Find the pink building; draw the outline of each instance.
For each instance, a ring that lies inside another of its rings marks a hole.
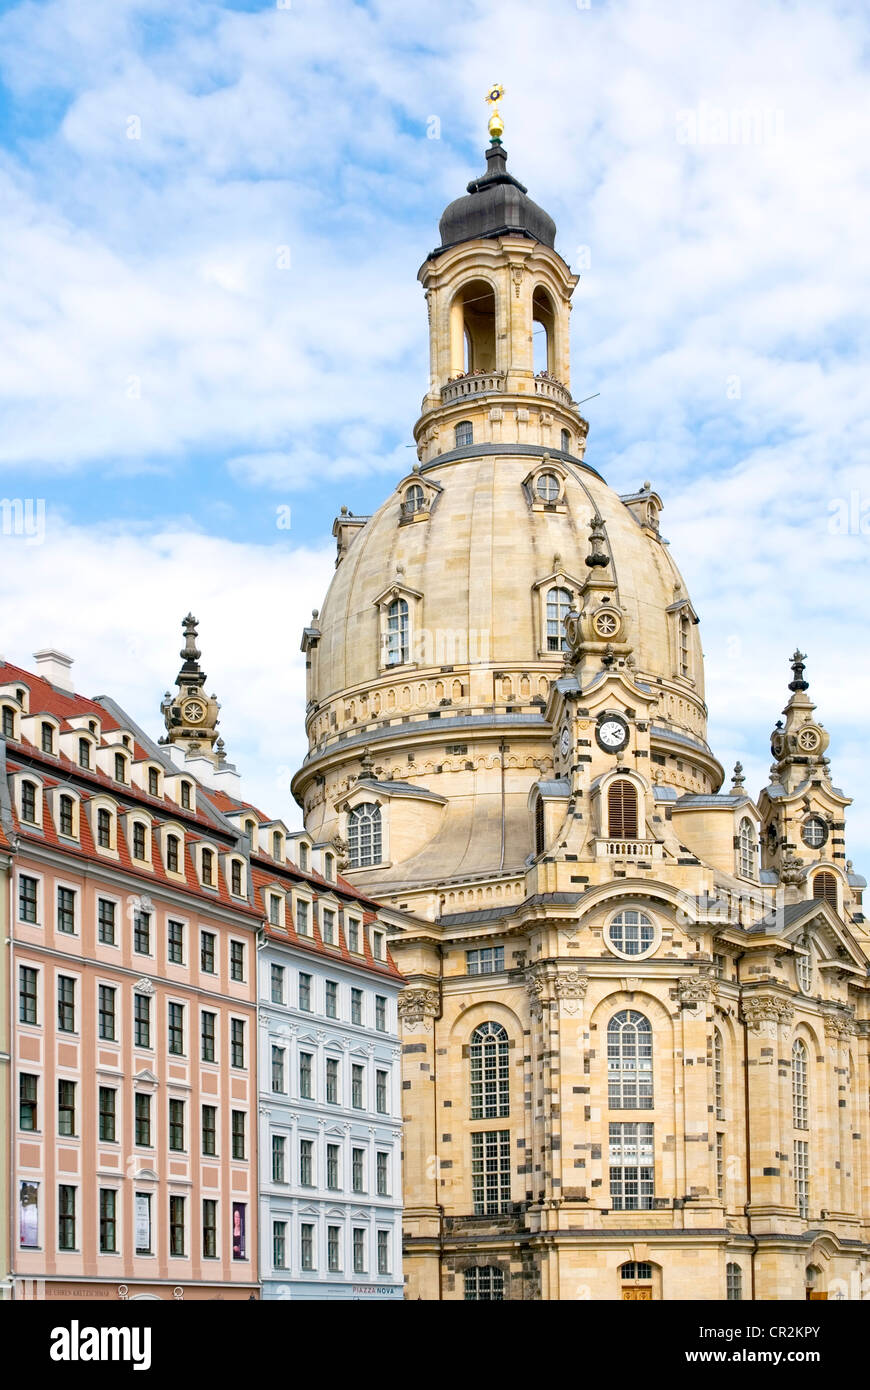
[[[0,820],[12,845],[9,915],[14,1042],[12,1168],[14,1297],[98,1300],[144,1297],[198,1299],[257,1297],[256,933],[263,919],[253,905],[246,842],[205,791],[108,699],[88,700],[69,689],[68,661],[55,653],[41,653],[38,675],[0,663]]]

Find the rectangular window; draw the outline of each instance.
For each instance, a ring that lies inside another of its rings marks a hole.
[[[39,1193],[39,1184],[22,1180],[19,1184],[19,1243],[22,1248],[37,1248],[39,1243],[38,1199]]]
[[[271,1050],[271,1088],[274,1093],[285,1093],[285,1067],[286,1049],[272,1045]]]
[[[304,1139],[300,1141],[300,1157],[299,1178],[301,1186],[313,1186],[314,1182],[313,1160],[313,1141]]]
[[[388,1072],[377,1069],[376,1074],[376,1109],[379,1114],[388,1114]]]
[[[245,1065],[245,1024],[243,1020],[237,1019],[231,1019],[231,1066],[238,1069],[243,1069]]]
[[[387,1152],[379,1151],[376,1156],[377,1172],[377,1195],[382,1196],[389,1196],[389,1156]]]
[[[31,824],[36,824],[36,787],[34,783],[29,781],[22,781],[21,786],[21,820]]]
[[[466,970],[469,975],[500,973],[504,970],[504,947],[483,948],[466,951]]]
[[[324,944],[332,945],[336,944],[335,914],[334,910],[324,908],[322,912],[322,935]]]
[[[157,770],[153,768],[148,768],[148,789],[149,795],[155,798],[159,796],[159,774]]]
[[[232,1205],[232,1259],[237,1260],[246,1260],[246,1218],[247,1204],[234,1201]]]
[[[376,930],[372,932],[372,953],[374,958],[379,961],[385,960],[385,937],[383,932]]]
[[[109,1040],[114,1041],[116,1037],[116,1011],[115,1006],[116,988],[106,985],[98,985],[98,1032],[100,1040]]]
[[[304,1099],[312,1099],[312,1073],[313,1055],[305,1052],[299,1052],[299,1071],[300,1097]]]
[[[203,1105],[201,1119],[201,1142],[203,1155],[216,1156],[216,1118],[217,1114],[216,1107],[212,1105]]]
[[[337,1059],[331,1058],[326,1058],[326,1100],[328,1104],[339,1104],[339,1064]]]
[[[387,1027],[386,1018],[387,1001],[385,996],[375,995],[375,1026],[378,1031],[385,1032]]]
[[[184,960],[183,946],[184,940],[184,927],[181,922],[170,920],[167,926],[167,960],[173,964],[183,964]]]
[[[90,745],[88,740],[80,738],[78,746],[78,760],[80,768],[88,769],[90,766]]]
[[[358,988],[351,988],[351,1023],[357,1025],[362,1025],[363,1019],[363,991]]]
[[[151,1043],[150,1038],[151,1016],[151,1000],[149,996],[134,993],[134,1046],[150,1049]]]
[[[337,1018],[337,983],[328,979],[325,983],[325,1011],[326,1017],[334,1019]]]
[[[201,852],[201,878],[203,886],[214,886],[214,856],[211,850],[204,848]]]
[[[312,1011],[312,995],[311,991],[312,981],[311,975],[306,973],[300,972],[299,977],[299,1009],[302,1011]]]
[[[179,873],[179,840],[177,836],[173,835],[168,835],[166,842],[166,866],[168,871],[172,873]]]
[[[724,1133],[718,1132],[716,1136],[716,1178],[717,1196],[720,1201],[724,1201],[725,1191],[724,1137]]]
[[[296,918],[297,932],[301,935],[310,936],[309,903],[303,899],[297,899],[296,910]]]
[[[283,1221],[274,1221],[273,1226],[273,1267],[277,1269],[286,1269],[286,1237],[287,1223]]]
[[[185,1148],[184,1135],[184,1100],[169,1098],[169,1150],[177,1152],[183,1152]]]
[[[180,785],[180,804],[183,809],[191,809],[191,784],[183,780]]]
[[[14,712],[12,708],[4,705],[2,711],[2,737],[14,740],[15,734],[15,725]]]
[[[809,1145],[807,1140],[794,1140],[794,1170],[795,1202],[799,1217],[804,1220],[809,1220],[809,1159],[808,1155]]]
[[[101,1253],[116,1253],[117,1249],[116,1236],[117,1192],[113,1189],[99,1189],[99,1245]]]
[[[217,1258],[217,1201],[213,1199],[203,1199],[202,1209],[203,1213],[202,1220],[202,1250],[203,1258]]]
[[[133,843],[132,854],[134,859],[144,861],[146,858],[146,827],[140,822],[134,822],[133,829]]]
[[[115,777],[115,781],[126,782],[126,762],[124,754],[116,753],[114,759]]]
[[[353,1228],[352,1236],[353,1254],[353,1272],[360,1274],[366,1272],[366,1228]]]
[[[272,1135],[272,1181],[276,1183],[284,1183],[286,1179],[286,1137],[277,1135]]]
[[[310,1271],[314,1269],[314,1226],[310,1223],[300,1223],[300,1258],[301,1270]]]
[[[59,800],[59,833],[68,838],[73,838],[75,829],[74,824],[74,802],[69,796],[61,796]]]
[[[201,1060],[210,1062],[214,1062],[216,1058],[216,1019],[217,1015],[213,1012],[203,1010],[201,1014]]]
[[[327,1266],[329,1272],[339,1272],[341,1267],[340,1262],[340,1227],[332,1225],[327,1225]]]
[[[61,1184],[58,1188],[58,1248],[62,1251],[73,1251],[76,1247],[76,1190],[74,1186]]]
[[[65,1032],[75,1032],[75,979],[64,975],[57,975],[57,1004],[58,1014],[57,1023],[58,1031]]]
[[[268,898],[269,918],[270,924],[278,926],[280,923],[280,898],[274,894],[269,894]]]
[[[19,875],[19,921],[27,923],[36,924],[38,920],[38,880],[30,876]]]
[[[329,1143],[326,1148],[326,1187],[331,1190],[338,1190],[340,1186],[340,1175],[339,1171],[340,1157],[340,1145]]]
[[[180,1257],[185,1256],[185,1200],[184,1196],[170,1195],[169,1202],[170,1242],[170,1255]]]
[[[654,1202],[654,1152],[652,1123],[610,1122],[609,1129],[610,1193],[613,1210],[652,1210]]]
[[[143,1093],[136,1093],[134,1103],[135,1137],[136,1145],[142,1147],[151,1147],[151,1096]]]
[[[242,865],[238,860],[231,860],[231,892],[234,896],[239,897],[243,896]]]
[[[98,939],[101,944],[115,945],[116,918],[116,902],[104,899],[98,899]]]
[[[285,999],[285,968],[278,965],[272,964],[270,970],[271,1001],[279,1004],[283,1004]]]
[[[475,1215],[495,1215],[509,1211],[511,1196],[511,1175],[510,1132],[506,1130],[472,1133],[472,1184],[473,1210]]]
[[[170,1001],[168,1005],[167,1025],[168,1051],[170,1055],[184,1056],[184,1005]]]
[[[19,1129],[29,1131],[36,1131],[38,1127],[38,1079],[36,1075],[21,1072],[19,1076]]]
[[[353,1108],[360,1109],[364,1109],[364,1067],[360,1064],[352,1064],[352,1072],[351,1103]]]
[[[151,1193],[136,1192],[134,1200],[135,1204],[135,1246],[137,1254],[152,1254],[151,1215]]]
[[[239,982],[243,982],[245,978],[244,968],[245,954],[245,948],[244,943],[234,940],[230,942],[230,976],[233,981]]]
[[[205,973],[215,974],[215,934],[207,931],[202,931],[200,937],[200,946],[201,970]]]
[[[54,734],[54,730],[52,725],[46,722],[42,722],[41,727],[41,747],[43,752],[51,754],[53,751],[54,742],[53,738]]]
[[[19,1021],[28,1024],[37,1024],[37,969],[25,966],[19,966]]]
[[[378,1230],[377,1235],[377,1266],[378,1274],[387,1276],[390,1272],[389,1245],[389,1232],[385,1230]]]
[[[237,1160],[245,1160],[245,1135],[246,1117],[245,1112],[235,1110],[231,1111],[232,1157]]]
[[[360,936],[360,920],[349,917],[347,925],[347,930],[348,950],[352,953],[357,954],[361,954]]]
[[[365,1191],[364,1182],[364,1163],[365,1151],[360,1148],[352,1148],[352,1189],[354,1193],[362,1193]]]
[[[64,887],[57,887],[57,930],[65,934],[73,934],[75,930],[75,909],[76,895],[74,890]]]
[[[57,1129],[59,1136],[72,1136],[76,1134],[76,1083],[70,1080],[60,1079],[58,1083],[58,1106]]]
[[[110,812],[104,808],[97,809],[97,844],[99,848],[111,849],[112,816]]]
[[[98,1134],[100,1142],[116,1142],[116,1089],[109,1087],[100,1086],[98,1092]]]
[[[140,954],[150,955],[150,925],[151,921],[149,912],[139,910],[135,912],[133,922],[133,951]]]

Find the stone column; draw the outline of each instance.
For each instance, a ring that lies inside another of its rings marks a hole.
[[[408,1279],[408,1299],[437,1300],[441,1295],[439,1282],[441,1226],[440,1170],[435,1102],[435,1020],[440,1014],[440,990],[430,985],[409,987],[398,998],[398,1011],[402,1042],[402,1111],[405,1118],[403,1177],[403,1225],[405,1240],[404,1264]]]
[[[792,1154],[783,1150],[793,1129],[790,1110],[784,1114],[779,1078],[778,1060],[788,1040],[794,1008],[790,1000],[779,995],[754,993],[744,996],[741,1002],[742,1015],[748,1029],[749,1139],[748,1161],[751,1177],[752,1201],[749,1209],[753,1232],[758,1234],[774,1230],[780,1217],[794,1214],[794,1196],[788,1185]]]
[[[684,1224],[706,1226],[717,1221],[709,1209],[719,1206],[715,1178],[715,1145],[711,1153],[713,1121],[716,1117],[710,1113],[710,1088],[707,1062],[711,1024],[710,1014],[715,984],[710,978],[693,976],[679,979],[677,989],[681,1018],[683,1065],[682,1088],[682,1113],[677,1116],[682,1128],[682,1146],[678,1145],[678,1153],[682,1153],[682,1174],[677,1173],[678,1186],[674,1196],[694,1199],[684,1209]]]

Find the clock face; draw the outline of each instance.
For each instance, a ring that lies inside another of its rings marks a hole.
[[[183,707],[183,715],[188,722],[196,723],[199,722],[204,718],[205,712],[203,705],[199,702],[194,700],[189,700]]]
[[[570,732],[567,726],[562,729],[560,740],[560,751],[565,758],[569,752],[571,744],[571,739]]]
[[[596,736],[600,746],[607,751],[615,752],[625,747],[628,741],[628,726],[619,716],[607,715],[600,720],[596,729]]]

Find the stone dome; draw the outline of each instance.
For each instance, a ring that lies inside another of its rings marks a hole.
[[[506,170],[507,151],[499,144],[494,144],[486,150],[487,172],[467,185],[467,194],[448,205],[439,222],[441,244],[433,256],[457,244],[479,238],[486,238],[509,234],[525,236],[550,247],[554,246],[556,231],[554,220],[527,195],[527,189]]]

